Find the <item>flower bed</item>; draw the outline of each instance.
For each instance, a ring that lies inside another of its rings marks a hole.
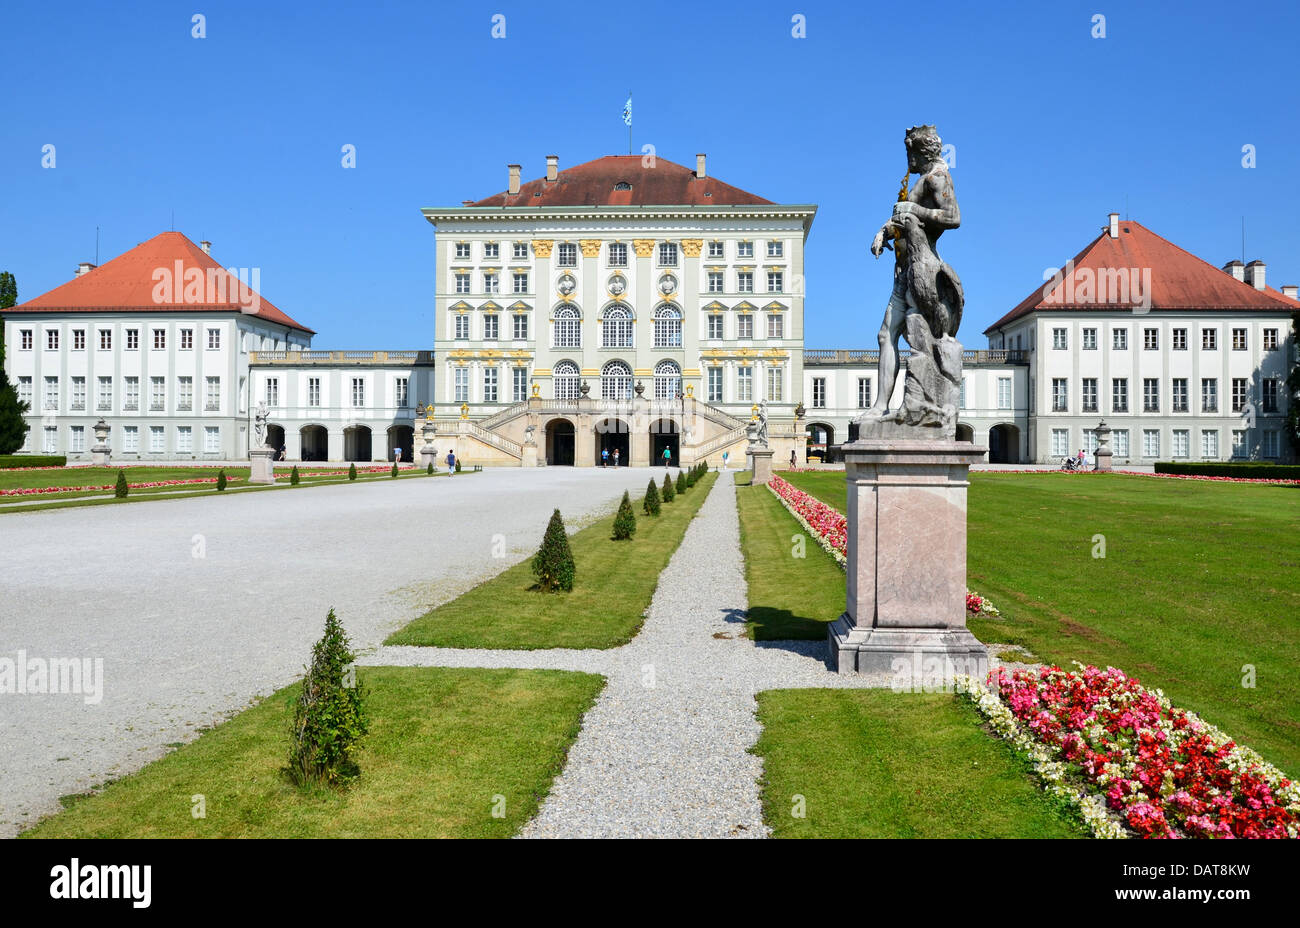
[[[116,489],[114,483],[104,485],[78,486],[59,486],[28,488],[0,489],[0,496],[22,496],[97,491],[108,491]],[[201,484],[216,484],[218,477],[202,478],[131,483],[126,484],[130,489],[134,489]],[[241,477],[227,477],[229,482],[239,481]]]
[[[798,489],[780,477],[772,476],[767,486],[787,510],[834,559],[842,568],[846,568],[847,558],[847,518],[832,507],[807,493]],[[980,616],[998,617],[1000,613],[987,598],[968,591],[966,597],[967,617]]]
[[[1136,835],[1145,838],[1294,838],[1300,836],[1300,789],[1275,767],[1190,712],[1174,708],[1160,690],[1149,690],[1117,669],[1080,666],[1078,673],[1055,667],[1009,673],[1004,668],[990,673],[987,686],[967,677],[960,686],[1000,735],[1029,757],[1048,791],[1073,803],[1097,837]]]
[[[1300,484],[1300,480],[1287,478],[1247,478],[1211,475],[1156,473],[1121,469],[1104,472],[1092,470],[1065,471],[1058,469],[982,469],[974,472],[982,475],[993,474],[1024,474],[1053,475],[1057,474],[1070,475],[1095,474],[1103,475],[1107,473],[1153,478],[1166,478],[1192,480],[1203,480],[1249,484],[1282,485]]]

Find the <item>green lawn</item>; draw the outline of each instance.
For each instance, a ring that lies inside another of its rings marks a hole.
[[[299,686],[288,687],[165,757],[91,795],[65,798],[66,809],[25,833],[34,837],[510,837],[532,817],[561,767],[580,726],[580,719],[604,685],[601,676],[557,671],[365,667],[357,675],[370,690],[371,729],[358,756],[362,777],[346,793],[323,789],[303,794],[279,773],[286,761],[289,716]],[[195,795],[205,796],[206,818],[195,819],[191,811]]]
[[[385,644],[475,648],[526,649],[557,648],[612,648],[628,642],[639,631],[656,588],[659,575],[679,545],[687,527],[717,478],[711,472],[673,502],[664,504],[659,518],[643,516],[640,495],[633,498],[638,528],[632,541],[611,541],[613,514],[569,536],[577,571],[574,589],[567,593],[535,592],[530,557],[455,599],[432,610],[389,637]]]
[[[763,817],[776,837],[865,838],[1054,838],[1086,836],[1082,824],[1035,785],[1029,765],[1015,756],[1007,744],[986,734],[973,707],[950,694],[895,694],[888,690],[771,690],[758,694],[758,717],[764,729],[753,751],[764,759]],[[803,796],[805,817],[795,816],[796,796]]]
[[[1197,712],[1290,773],[1300,773],[1300,693],[1294,686],[1296,655],[1300,653],[1300,488],[1109,475],[975,473],[969,493],[968,586],[990,596],[1003,613],[1003,620],[974,620],[969,627],[982,640],[1019,644],[1048,661],[1111,664],[1166,692],[1177,705]],[[791,482],[844,511],[843,473],[784,474]],[[1093,558],[1094,535],[1105,536],[1105,558]],[[1254,668],[1255,687],[1242,686],[1247,665]]]
[[[798,523],[767,487],[737,486],[736,493],[749,602],[747,626],[750,636],[758,640],[802,639],[825,640],[826,624],[838,618],[846,605],[846,583],[844,571]],[[803,539],[801,557],[797,556],[799,539]]]

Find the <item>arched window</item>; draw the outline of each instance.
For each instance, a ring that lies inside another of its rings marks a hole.
[[[671,348],[682,347],[682,314],[680,309],[670,304],[664,304],[656,309],[654,319],[654,346],[661,348]]]
[[[553,328],[553,348],[581,348],[581,315],[578,309],[572,306],[563,306],[555,309]]]
[[[681,374],[680,369],[676,363],[670,360],[659,361],[654,370],[654,396],[656,400],[674,400],[681,391]]]
[[[617,303],[611,305],[604,310],[603,317],[602,347],[609,348],[633,348],[633,318],[631,310],[626,304]]]
[[[558,400],[576,400],[580,397],[579,369],[578,365],[571,361],[566,360],[556,363],[553,369],[553,378],[554,398]]]
[[[606,400],[627,400],[632,398],[632,375],[631,368],[623,361],[616,360],[606,363],[602,369],[601,382],[602,398]]]

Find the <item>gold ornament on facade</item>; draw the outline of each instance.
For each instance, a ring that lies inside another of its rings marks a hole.
[[[535,380],[532,385],[532,396],[537,399],[540,395],[540,386]]]
[[[538,257],[549,258],[553,247],[553,240],[533,240],[531,243],[533,250]]]
[[[590,258],[594,258],[599,256],[601,244],[601,240],[580,240],[579,244],[584,257]]]
[[[689,398],[693,398],[694,394],[694,386],[689,384],[685,388],[685,395]]]
[[[703,246],[703,239],[683,239],[681,243],[683,254],[687,257],[699,257]]]
[[[646,258],[652,255],[655,243],[654,240],[636,239],[632,242],[637,257]]]
[[[468,404],[463,402],[460,408],[460,418],[464,420],[469,418],[469,409]]]

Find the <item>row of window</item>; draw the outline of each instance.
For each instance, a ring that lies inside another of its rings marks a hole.
[[[604,400],[619,401],[632,399],[635,393],[632,368],[623,360],[611,360],[603,366],[599,380],[600,397]],[[653,370],[652,397],[659,401],[673,400],[681,395],[681,369],[673,360],[660,360]],[[581,378],[578,364],[569,360],[557,362],[552,370],[553,397],[558,400],[577,400],[581,394]],[[489,366],[481,369],[481,402],[496,403],[505,401],[501,393],[501,376],[499,367]],[[733,403],[750,403],[754,401],[754,366],[743,365],[736,368]],[[765,367],[766,400],[770,402],[782,402],[784,398],[784,369],[776,366]],[[709,367],[706,372],[706,397],[708,402],[724,402],[724,372],[722,367]],[[453,371],[453,400],[457,403],[469,403],[471,368],[457,366]],[[528,370],[523,367],[513,367],[512,371],[510,402],[522,402],[528,398]]]
[[[126,350],[139,350],[141,329],[128,327],[123,333]],[[50,350],[60,350],[61,329],[48,327],[45,331],[45,349]],[[106,328],[97,329],[97,342],[99,350],[113,350],[113,330]],[[164,351],[167,347],[167,328],[152,328],[152,349]],[[82,328],[71,329],[72,350],[86,350],[87,329]],[[194,346],[194,328],[181,328],[178,333],[180,350],[191,350]],[[34,329],[19,329],[19,350],[32,350],[34,345]],[[206,331],[206,347],[215,350],[221,348],[221,329],[209,327]]]
[[[141,427],[137,425],[125,425],[120,427],[120,446],[113,449],[121,453],[141,453]],[[195,453],[195,429],[188,425],[174,426],[174,439],[172,451],[176,453]],[[68,426],[68,453],[83,453],[87,451],[87,428],[81,425]],[[166,453],[166,428],[160,425],[147,427],[147,453]],[[202,453],[213,454],[222,452],[220,426],[203,426]],[[54,454],[58,451],[58,426],[45,426],[42,435],[42,453]],[[30,432],[23,450],[29,450]]]
[[[999,377],[996,382],[997,392],[997,409],[1012,410],[1012,377]],[[811,400],[813,408],[827,408],[827,385],[825,377],[812,377],[811,382]],[[873,398],[873,379],[869,377],[857,378],[857,406],[861,409],[870,408]],[[967,380],[963,378],[960,385],[959,408],[968,408],[967,399]]]
[[[351,406],[355,408],[362,408],[366,406],[366,377],[352,377],[350,390]],[[320,407],[322,398],[322,377],[307,377],[306,403],[307,407]],[[280,405],[280,381],[278,377],[266,377],[263,398],[268,407],[275,408]],[[409,377],[397,377],[394,381],[394,398],[396,407],[405,408],[409,406]]]
[[[601,348],[633,348],[634,316],[629,306],[619,303],[607,307],[601,315]],[[675,306],[666,303],[655,310],[653,320],[653,347],[673,348],[682,346],[682,311]],[[582,348],[582,316],[576,307],[564,306],[556,309],[552,327],[552,348]],[[452,316],[452,331],[454,340],[468,340],[472,338],[472,314],[459,312]],[[481,340],[495,341],[500,339],[500,319],[497,313],[482,314]],[[735,339],[754,339],[754,315],[750,313],[735,314]],[[725,314],[709,314],[707,318],[707,337],[712,340],[725,340]],[[784,316],[779,313],[766,314],[766,334],[769,339],[785,338]],[[512,339],[527,341],[529,329],[528,314],[512,314]]]
[[[453,289],[455,294],[466,295],[474,293],[472,271],[458,269],[453,272]],[[497,295],[501,293],[501,275],[491,269],[481,272],[481,294]],[[511,293],[521,295],[530,294],[530,274],[526,271],[511,270]],[[755,293],[755,275],[753,271],[735,271],[735,293]],[[780,270],[767,270],[766,275],[766,293],[785,293],[785,273]],[[707,293],[726,293],[726,271],[707,271]]]
[[[627,267],[629,258],[628,244],[620,242],[612,242],[605,245],[606,262],[608,267]],[[555,246],[555,262],[558,267],[576,267],[578,263],[578,247],[576,243],[564,242]],[[677,266],[680,259],[679,245],[671,242],[664,242],[657,245],[658,266]],[[483,242],[481,260],[501,260],[501,242]],[[707,258],[715,259],[726,259],[725,242],[721,240],[712,240],[707,243]],[[459,260],[472,260],[472,242],[462,241],[454,243],[454,259]],[[737,259],[754,258],[754,242],[749,240],[735,242]],[[784,242],[780,240],[767,240],[766,245],[766,257],[771,258],[784,258]],[[529,247],[527,242],[513,242],[512,246],[512,260],[527,260],[529,256]]]
[[[1188,378],[1171,378],[1170,412],[1185,413],[1190,411]],[[1215,413],[1219,412],[1219,383],[1217,378],[1201,378],[1201,413]],[[1144,378],[1142,382],[1142,411],[1149,413],[1160,413],[1160,380],[1156,378]],[[1081,381],[1081,399],[1080,412],[1099,412],[1098,378],[1085,377]],[[1110,413],[1125,413],[1129,411],[1129,383],[1127,378],[1112,378],[1112,396]],[[1231,378],[1231,412],[1236,413],[1243,412],[1250,401],[1249,378]],[[1051,384],[1052,412],[1070,412],[1068,378],[1053,378]],[[1261,411],[1268,413],[1278,413],[1279,380],[1266,378],[1261,381]]]
[[[1141,457],[1158,459],[1162,454],[1162,429],[1143,429],[1141,436]],[[1176,459],[1190,457],[1192,437],[1191,429],[1171,429],[1170,456]],[[1220,458],[1219,429],[1201,429],[1200,434],[1200,459],[1215,460]],[[1051,455],[1056,456],[1072,455],[1076,449],[1071,439],[1071,431],[1066,428],[1052,428],[1051,433]],[[1266,458],[1280,457],[1281,442],[1279,429],[1264,429],[1260,435],[1259,456]],[[1232,429],[1231,434],[1231,457],[1236,458],[1250,457],[1255,450],[1249,444],[1248,429]],[[1123,458],[1131,457],[1130,432],[1126,429],[1113,429],[1109,445],[1114,455]],[[1090,454],[1094,454],[1099,445],[1095,429],[1082,429],[1082,447]]]
[[[114,410],[115,378],[102,376],[96,379],[95,410],[101,412]],[[141,378],[127,375],[123,380],[121,401],[123,411],[138,411],[141,407]],[[56,376],[44,377],[41,410],[58,412],[62,407],[60,378]],[[152,411],[165,411],[167,406],[166,377],[155,376],[149,378],[148,408]],[[194,378],[190,376],[177,377],[176,394],[176,411],[191,411],[194,407]],[[83,411],[87,409],[87,377],[74,375],[70,380],[71,386],[70,411]],[[205,377],[204,410],[219,411],[221,407],[221,378],[217,376]],[[33,410],[33,377],[20,375],[17,384],[18,398]]]
[[[1143,349],[1153,351],[1160,350],[1160,329],[1155,327],[1143,328]],[[1248,351],[1248,328],[1233,327],[1231,331],[1232,350]],[[1201,350],[1217,350],[1219,329],[1206,327],[1201,329]],[[1189,329],[1185,328],[1173,328],[1170,333],[1172,350],[1187,350]],[[1279,328],[1265,328],[1262,333],[1264,351],[1273,351],[1279,349]],[[1125,351],[1128,347],[1128,328],[1114,328],[1112,332],[1112,349]],[[1058,327],[1052,330],[1053,350],[1068,350],[1068,328]],[[1082,328],[1082,349],[1087,350],[1097,350],[1098,342],[1096,328]]]

